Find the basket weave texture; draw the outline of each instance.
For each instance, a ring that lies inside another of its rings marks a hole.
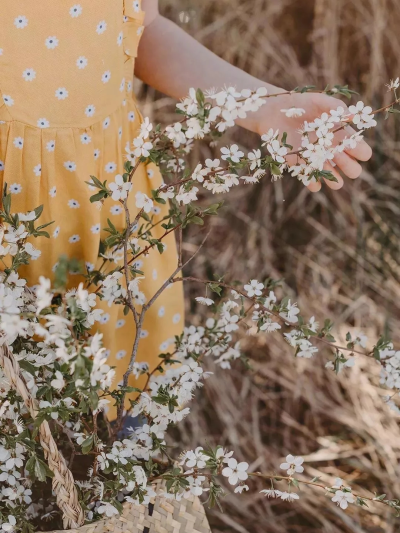
[[[204,508],[198,497],[192,495],[188,498],[180,501],[170,500],[160,496],[153,498],[148,506],[124,503],[124,509],[121,515],[106,519],[75,529],[69,530],[69,533],[163,533],[211,533]],[[156,492],[163,487],[163,483],[159,483],[153,487]],[[62,529],[51,533],[63,533]]]

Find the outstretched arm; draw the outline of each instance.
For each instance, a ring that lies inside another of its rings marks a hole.
[[[235,67],[214,54],[172,22],[160,15],[158,9],[158,0],[142,0],[142,7],[146,13],[145,24],[146,28],[141,40],[135,69],[135,73],[141,80],[162,92],[178,99],[185,97],[191,87],[206,89],[213,87],[235,86],[238,90],[266,87],[271,94],[286,92],[283,89],[264,82]],[[302,94],[284,95],[274,98],[268,99],[267,104],[256,113],[249,113],[247,118],[238,122],[241,126],[261,134],[272,128],[288,132],[288,142],[296,147],[301,143],[298,130],[305,120],[313,120],[324,112],[334,109],[343,104],[336,99],[322,94]],[[337,155],[335,163],[345,175],[353,179],[360,175],[361,167],[357,160],[368,160],[371,155],[371,148],[364,142],[360,142],[355,149]],[[306,112],[301,118],[287,118],[280,109],[291,107],[303,108]],[[327,164],[326,169],[334,173],[338,182],[326,182],[332,189],[339,189],[343,184],[343,179],[336,169]],[[316,183],[309,186],[312,191],[319,190],[320,184]],[[350,126],[343,135],[352,133]],[[339,142],[341,136],[336,135]]]

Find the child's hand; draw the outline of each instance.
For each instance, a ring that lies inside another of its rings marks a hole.
[[[337,109],[340,105],[346,109],[346,105],[338,99],[323,94],[309,93],[302,94],[284,95],[268,99],[266,104],[260,110],[257,131],[260,135],[267,132],[270,128],[279,129],[280,134],[287,131],[287,143],[294,146],[294,150],[300,149],[301,137],[298,131],[305,121],[312,122],[324,112],[328,113],[333,109]],[[355,149],[349,149],[341,153],[336,154],[334,161],[336,168],[327,162],[324,169],[332,172],[338,181],[336,182],[324,180],[330,188],[336,190],[343,186],[343,179],[338,170],[351,179],[356,179],[361,174],[362,168],[358,161],[367,161],[372,156],[372,150],[365,141],[361,141]],[[292,107],[306,110],[301,117],[289,118],[280,110],[292,108]],[[335,145],[346,136],[352,135],[356,131],[349,126],[335,134]],[[309,184],[308,188],[313,192],[320,190],[321,182]],[[293,155],[289,161],[290,165],[295,163],[297,157]]]

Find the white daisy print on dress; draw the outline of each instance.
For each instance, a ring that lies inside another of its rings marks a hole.
[[[110,123],[110,119],[108,116],[103,122],[103,129],[107,129],[109,127]]]
[[[58,88],[55,93],[55,95],[57,99],[62,100],[66,99],[68,96],[68,90],[65,88]]]
[[[60,226],[57,226],[53,233],[53,238],[57,238],[59,236],[60,230]]]
[[[179,322],[181,318],[181,315],[178,313],[177,313],[173,316],[172,320],[174,324],[180,323]]]
[[[49,152],[54,152],[55,148],[55,140],[50,140],[52,141],[47,142],[46,146],[46,150]]]
[[[3,95],[3,100],[6,106],[12,106],[14,103],[14,101],[12,97],[8,95]]]
[[[30,68],[27,69],[23,71],[22,77],[23,77],[25,81],[33,81],[36,77],[36,73],[34,69]]]
[[[121,205],[115,204],[117,205],[113,205],[110,209],[111,214],[116,215],[122,213],[123,209]]]
[[[134,122],[135,120],[136,115],[135,114],[133,111],[130,111],[128,114],[128,121],[130,122]]]
[[[95,149],[94,152],[94,159],[96,160],[98,159],[100,155],[100,151],[99,149]]]
[[[58,38],[55,36],[49,36],[45,41],[45,46],[49,49],[54,49],[58,46],[59,42]]]
[[[71,16],[71,17],[75,18],[82,14],[82,8],[80,4],[76,4],[70,8],[69,12]]]
[[[17,183],[13,183],[9,188],[10,193],[13,194],[19,194],[22,190],[22,185]]]
[[[110,314],[106,313],[104,313],[101,318],[99,322],[102,324],[103,324],[107,323],[110,319]]]
[[[100,223],[96,224],[91,227],[91,231],[93,234],[97,234],[100,233],[100,224],[98,224]]]
[[[87,145],[85,144],[89,144],[91,141],[91,137],[87,134],[82,134],[80,137],[81,143]]]
[[[138,0],[134,0],[133,3],[133,8],[135,12],[139,12],[140,10],[140,4]]]
[[[110,162],[106,164],[104,169],[106,173],[111,173],[115,172],[116,168],[117,168],[117,164],[114,162]]]
[[[120,87],[120,91],[123,92],[125,88],[125,79],[124,77],[121,81]]]
[[[68,202],[68,206],[73,209],[76,209],[80,207],[80,205],[78,201],[73,199],[70,199]]]
[[[83,69],[87,66],[88,62],[87,58],[85,56],[81,56],[77,58],[76,64],[79,69]]]
[[[163,306],[161,306],[158,311],[158,316],[160,317],[164,317],[165,315],[165,307]]]
[[[123,41],[123,32],[121,31],[118,36],[117,41],[118,46],[122,46],[121,45]]]
[[[85,115],[89,117],[92,117],[94,115],[95,111],[95,106],[93,105],[88,105],[85,110]]]
[[[102,78],[101,78],[103,83],[107,83],[110,80],[111,76],[111,72],[108,70],[103,73]]]
[[[37,122],[37,126],[40,128],[48,128],[49,126],[49,121],[45,118],[39,118]]]
[[[24,141],[22,137],[16,137],[13,142],[14,146],[19,149],[22,149],[23,147]]]
[[[132,91],[133,87],[133,85],[131,81],[128,81],[127,86],[127,91],[130,92]]]
[[[132,267],[137,270],[140,270],[143,265],[143,261],[142,260],[138,260],[136,261],[132,264]]]
[[[71,243],[75,243],[79,241],[80,240],[80,236],[78,234],[74,234],[76,235],[72,235],[69,239],[70,244]]]
[[[157,280],[158,274],[156,269],[153,269],[152,274],[152,276],[153,280]]]
[[[49,195],[54,198],[56,195],[57,191],[56,186],[53,186],[49,191]]]
[[[5,166],[3,161],[0,160],[0,171],[4,171]]]
[[[125,324],[125,320],[123,319],[119,319],[116,323],[116,328],[118,329],[122,328]]]
[[[125,357],[127,353],[126,350],[119,350],[116,355],[116,359],[119,360]]]
[[[76,163],[71,161],[66,161],[65,163],[64,161],[64,166],[68,171],[72,172],[76,170]]]
[[[151,179],[154,177],[154,170],[150,168],[147,168],[147,174],[150,180]]]
[[[122,127],[119,127],[118,134],[120,140],[122,137],[123,130]]]
[[[85,265],[88,272],[90,272],[94,270],[95,266],[95,265],[89,262],[86,262]]]
[[[142,330],[140,333],[140,338],[147,338],[149,336],[149,332],[146,330]]]
[[[14,21],[14,26],[15,24],[16,28],[21,29],[25,28],[28,24],[28,20],[26,16],[21,15],[17,17],[16,17]]]
[[[159,349],[162,352],[166,351],[168,348],[170,344],[169,338],[168,340],[167,340],[160,344]]]
[[[41,164],[39,164],[35,166],[33,170],[36,177],[37,176],[41,176]]]
[[[107,23],[105,21],[101,21],[97,26],[96,31],[96,33],[100,35],[101,34],[105,31],[107,27]]]

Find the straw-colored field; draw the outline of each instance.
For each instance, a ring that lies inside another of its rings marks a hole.
[[[223,217],[213,220],[213,229],[202,253],[192,262],[191,271],[206,276],[227,272],[227,279],[284,278],[285,292],[298,300],[305,316],[332,317],[341,341],[346,328],[363,329],[373,341],[384,328],[399,342],[400,292],[399,244],[400,228],[400,180],[399,121],[383,119],[370,138],[375,154],[372,162],[365,166],[362,177],[335,194],[326,190],[314,196],[290,177],[274,184],[267,178],[258,186],[237,188],[226,200]],[[360,358],[353,369],[347,370],[338,378],[324,369],[324,353],[311,360],[295,360],[289,348],[277,337],[246,337],[243,345],[254,369],[245,375],[239,364],[231,371],[219,371],[207,382],[192,415],[177,437],[188,447],[218,442],[234,450],[238,458],[252,463],[252,470],[274,471],[287,453],[305,456],[307,477],[322,476],[323,483],[331,484],[336,476],[344,477],[359,493],[367,489],[400,498],[400,435],[399,418],[382,403],[378,367],[370,360]],[[396,0],[160,0],[163,12],[219,55],[259,77],[286,88],[309,84],[347,83],[376,108],[385,103],[390,96],[383,85],[400,74],[400,10]],[[250,495],[228,495],[223,501],[224,514],[214,509],[209,514],[214,532],[265,533],[350,533],[400,532],[400,520],[381,506],[341,511],[322,492],[303,488],[299,502],[288,504],[266,499],[254,489]],[[164,123],[173,120],[173,105],[169,99],[142,89],[143,112]],[[205,235],[198,228],[186,235],[186,252],[192,252]],[[242,146],[251,147],[255,138],[238,129],[230,134]],[[204,144],[194,157],[203,157],[212,151]],[[199,287],[187,287],[187,296],[197,296]],[[198,307],[188,310],[200,322]],[[207,368],[214,370],[211,360]]]

